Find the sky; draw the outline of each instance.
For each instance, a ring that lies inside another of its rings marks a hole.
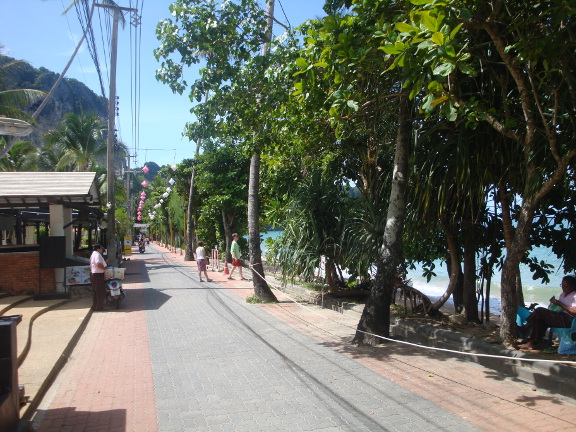
[[[187,121],[194,121],[189,111],[192,106],[186,91],[182,96],[172,93],[168,86],[156,81],[155,72],[160,66],[153,56],[153,50],[160,45],[155,33],[157,22],[170,17],[169,6],[172,2],[168,0],[116,0],[121,7],[138,7],[142,26],[137,30],[127,22],[125,29],[119,28],[118,45],[117,90],[119,105],[119,115],[116,119],[119,139],[132,149],[131,167],[141,167],[146,161],[153,161],[161,166],[175,164],[194,155],[196,145],[181,135]],[[0,44],[3,54],[28,62],[35,68],[43,67],[57,73],[63,71],[83,34],[74,8],[64,16],[63,12],[73,0],[0,0]],[[322,8],[325,0],[275,0],[275,16],[278,21],[295,27],[306,20],[324,16]],[[94,63],[84,43],[66,75],[84,83],[98,95],[102,94]],[[95,14],[96,39],[106,93],[108,97],[109,85],[108,74],[109,50],[104,51],[102,41],[107,41],[110,30],[104,27],[103,12],[98,7]],[[192,69],[186,75],[187,83],[193,82],[196,76]],[[140,49],[137,50],[134,42],[136,33],[140,31]],[[273,31],[276,35],[282,33],[282,27],[276,24]],[[140,92],[138,101],[136,85],[139,81]],[[138,123],[132,119],[140,117]],[[136,59],[140,60],[138,70]],[[263,7],[266,1],[260,0]],[[98,11],[102,20],[98,19]]]

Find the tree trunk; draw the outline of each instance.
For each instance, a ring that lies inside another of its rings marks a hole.
[[[377,264],[377,270],[373,287],[367,301],[357,328],[353,342],[360,344],[374,345],[383,341],[375,335],[388,337],[390,333],[390,308],[393,290],[394,290],[397,270],[396,265],[401,254],[401,248],[406,208],[406,195],[408,172],[408,161],[412,128],[411,115],[411,105],[406,95],[400,95],[399,103],[398,126],[392,183],[385,230],[379,258]]]
[[[515,232],[514,237],[506,256],[502,270],[501,279],[501,317],[500,336],[502,343],[506,346],[512,346],[515,341],[516,310],[518,303],[516,296],[516,287],[520,261],[529,248],[529,238],[534,212],[534,203],[530,200],[525,200],[522,205],[518,222]]]
[[[188,204],[186,218],[187,216],[187,229],[185,243],[186,245],[186,249],[184,257],[184,261],[193,261],[196,241],[196,228],[194,214],[195,210],[194,203],[194,188],[196,168],[193,168],[191,175],[189,194]],[[197,155],[198,153],[199,144],[197,147]]]
[[[326,257],[325,266],[325,273],[326,283],[329,288],[329,290],[332,294],[336,294],[339,290],[337,282],[338,279],[336,275],[336,270],[334,261]]]
[[[222,212],[222,218],[225,236],[225,240],[226,244],[225,248],[224,259],[226,263],[231,263],[231,248],[233,229],[234,220],[234,216],[227,215],[223,209]]]
[[[464,259],[464,289],[463,296],[465,317],[472,322],[479,322],[478,305],[476,290],[476,250],[474,236],[474,227],[471,221],[464,221],[462,225],[463,241],[464,251],[463,255]]]
[[[250,252],[250,260],[253,283],[255,295],[261,300],[265,302],[277,302],[277,299],[266,282],[262,263],[260,241],[259,216],[259,199],[258,195],[259,189],[260,159],[260,155],[259,151],[255,151],[251,159],[250,165],[249,184],[248,207],[249,246]]]
[[[442,217],[441,222],[444,232],[445,232],[449,255],[450,266],[449,273],[450,277],[447,289],[443,295],[431,306],[431,310],[438,311],[455,291],[461,271],[458,256],[458,248],[457,243],[455,240],[453,232],[448,222],[446,217]]]

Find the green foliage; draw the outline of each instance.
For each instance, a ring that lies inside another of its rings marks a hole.
[[[286,206],[271,219],[271,223],[282,223],[284,227],[284,233],[274,241],[278,264],[282,267],[283,274],[292,277],[298,276],[305,279],[313,278],[316,270],[320,265],[320,257],[325,256],[334,261],[339,262],[345,248],[342,242],[344,224],[349,214],[350,205],[349,196],[342,185],[334,181],[333,173],[321,171],[317,169],[292,194]]]
[[[105,159],[107,152],[107,143],[105,139],[105,126],[98,117],[93,115],[87,116],[79,116],[73,113],[69,113],[65,115],[62,123],[58,129],[50,130],[45,136],[46,150],[55,148],[60,152],[60,156],[56,165],[56,170],[61,171],[89,171],[94,169],[96,165],[100,164],[105,165]]]
[[[6,156],[6,157],[0,159],[0,171],[38,171],[38,149],[28,141],[17,141],[12,147]],[[1,144],[5,144],[4,137],[0,138],[0,148],[4,147]]]
[[[246,303],[253,304],[261,304],[266,303],[254,294],[253,294],[245,298]]]

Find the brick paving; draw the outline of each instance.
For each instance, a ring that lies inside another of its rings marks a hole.
[[[576,403],[534,390],[529,386],[472,363],[412,347],[390,345],[374,348],[357,348],[349,345],[358,319],[315,307],[301,307],[279,294],[280,303],[276,305],[249,305],[243,299],[252,293],[251,282],[225,279],[223,273],[209,273],[216,281],[199,283],[194,263],[184,262],[180,255],[155,245],[142,255],[134,255],[127,268],[128,297],[121,310],[94,314],[71,360],[62,372],[40,408],[35,424],[43,431],[370,431],[504,430],[547,431],[572,430],[576,425]]]

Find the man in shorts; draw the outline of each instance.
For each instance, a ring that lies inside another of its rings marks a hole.
[[[233,233],[232,236],[233,241],[231,247],[232,265],[232,269],[228,278],[229,279],[233,279],[232,276],[236,268],[238,268],[241,280],[249,280],[244,278],[242,272],[242,262],[240,258],[240,248],[237,242],[239,237],[237,233]]]

